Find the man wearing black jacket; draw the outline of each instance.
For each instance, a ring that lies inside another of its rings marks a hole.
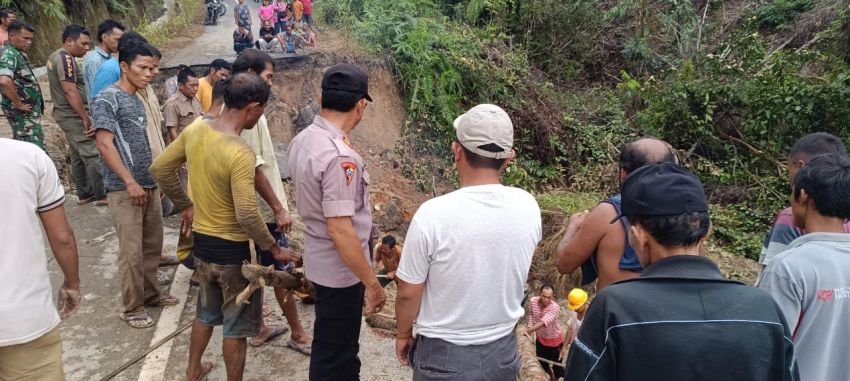
[[[711,229],[707,200],[701,183],[694,175],[676,164],[665,163],[644,167],[634,172],[626,179],[622,189],[622,212],[617,218],[627,217],[630,222],[629,240],[645,270],[638,278],[616,282],[599,293],[591,305],[578,336],[571,347],[567,365],[566,380],[755,380],[774,381],[799,379],[790,333],[781,311],[768,294],[738,282],[724,279],[716,264],[699,255]]]

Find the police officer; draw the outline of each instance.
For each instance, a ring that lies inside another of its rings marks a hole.
[[[306,276],[316,287],[316,316],[310,368],[310,380],[359,380],[358,345],[365,293],[365,310],[366,314],[379,311],[385,302],[385,295],[371,267],[368,242],[372,226],[369,190],[369,177],[362,158],[353,147],[348,135],[359,123],[371,98],[368,93],[368,76],[357,67],[349,64],[340,64],[332,67],[325,73],[322,83],[321,111],[311,125],[297,135],[290,144],[288,159],[292,178],[295,182],[297,207],[305,225],[305,251],[304,260]]]
[[[71,171],[78,194],[80,205],[92,202],[100,206],[106,206],[106,196],[100,172],[101,161],[95,141],[90,138],[94,132],[89,114],[83,75],[76,60],[85,55],[89,48],[91,40],[89,31],[79,25],[71,24],[63,31],[63,46],[50,55],[47,65],[49,87],[53,103],[53,117],[64,133],[69,146],[69,156],[71,164]]]

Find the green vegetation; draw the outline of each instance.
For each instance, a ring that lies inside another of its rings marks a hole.
[[[64,22],[68,20],[68,19],[65,13],[65,3],[61,0],[39,0],[27,2],[10,0],[0,0],[0,7],[8,7],[17,9],[25,15],[37,15],[42,16],[50,20]]]
[[[150,22],[144,22],[135,29],[146,38],[151,43],[156,46],[160,46],[171,39],[185,34],[186,28],[198,23],[204,18],[204,4],[203,0],[180,0],[173,3],[174,7],[169,10],[168,18],[164,23],[154,24]]]
[[[62,32],[67,25],[73,23],[85,26],[92,32],[96,31],[97,25],[105,19],[110,18],[120,21],[130,28],[134,28],[141,23],[146,23],[151,19],[159,16],[163,7],[163,0],[142,0],[134,1],[112,0],[37,0],[33,1],[11,0],[0,0],[0,7],[8,7],[16,10],[18,19],[31,23],[36,29],[32,47],[27,54],[33,64],[39,66],[44,64],[48,56],[60,46]],[[178,5],[191,12],[201,13],[202,3],[198,0],[177,1]],[[187,26],[186,22],[179,22],[175,25]],[[173,31],[180,27],[172,27]]]
[[[568,216],[575,213],[591,209],[597,205],[604,196],[598,193],[562,192],[549,192],[540,194],[536,197],[541,210],[545,213],[556,213]]]
[[[766,5],[756,11],[756,16],[760,27],[765,28],[776,28],[786,26],[796,18],[800,14],[811,9],[814,6],[812,0],[777,0],[772,3]]]
[[[447,165],[433,162],[433,157],[447,157],[446,144],[454,138],[451,122],[462,110],[481,102],[495,103],[507,109],[517,127],[516,146],[518,157],[506,175],[508,183],[543,192],[552,188],[599,194],[616,192],[615,162],[620,144],[646,134],[668,140],[679,152],[684,162],[703,179],[714,207],[716,240],[729,251],[755,259],[760,242],[775,213],[787,203],[788,189],[784,163],[788,147],[799,137],[813,131],[827,131],[846,138],[850,130],[850,11],[842,1],[778,0],[764,4],[751,0],[738,2],[671,0],[618,0],[603,2],[587,0],[396,0],[329,0],[316,3],[326,22],[354,33],[368,48],[391,57],[407,99],[409,115],[402,149],[411,152],[403,166],[424,189],[444,173]]]

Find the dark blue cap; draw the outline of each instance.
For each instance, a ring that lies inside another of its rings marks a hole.
[[[324,75],[322,83],[322,90],[343,91],[358,94],[372,103],[372,99],[368,93],[368,75],[356,66],[351,64],[337,64],[328,69]]]
[[[685,168],[673,163],[663,163],[641,167],[630,174],[626,179],[622,187],[622,207],[621,212],[611,223],[623,217],[636,216],[648,217],[661,216],[674,216],[708,211],[708,203],[702,183],[695,175]]]

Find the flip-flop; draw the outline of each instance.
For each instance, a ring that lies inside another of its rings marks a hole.
[[[82,206],[93,202],[95,201],[93,195],[92,197],[82,198],[79,199],[77,204]]]
[[[150,307],[162,307],[173,306],[179,304],[179,298],[177,298],[173,296],[167,295],[168,296],[163,296],[155,303],[148,305]]]
[[[249,343],[253,347],[259,347],[266,343],[267,343],[276,339],[288,332],[288,327],[278,326],[274,327],[272,332],[266,339],[261,341],[255,337],[252,338]]]
[[[295,351],[307,356],[311,356],[311,345],[309,344],[302,344],[297,342],[293,340],[289,340],[287,344],[287,347]]]
[[[206,361],[201,363],[201,373],[198,379],[196,380],[201,381],[207,380],[208,375],[210,374],[214,367],[213,363],[209,361]]]
[[[143,329],[152,327],[156,323],[145,313],[134,315],[128,315],[123,313],[118,316],[122,321],[126,322],[130,327],[138,329]]]
[[[108,200],[105,198],[102,199],[94,201],[94,205],[97,206],[108,206]]]

